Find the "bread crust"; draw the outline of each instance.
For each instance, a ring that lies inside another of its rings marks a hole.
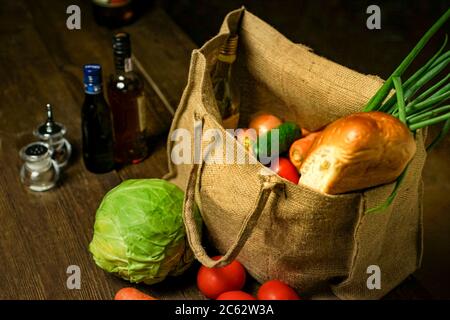
[[[336,120],[325,128],[320,138],[316,140],[311,149],[301,168],[301,177],[299,183],[304,184],[323,193],[336,194],[359,190],[395,181],[405,168],[416,152],[416,145],[412,134],[407,127],[396,118],[383,112],[361,112]]]

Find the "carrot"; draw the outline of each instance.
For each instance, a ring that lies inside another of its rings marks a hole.
[[[289,156],[290,160],[295,167],[299,170],[309,151],[309,150],[316,139],[320,136],[321,132],[314,132],[309,134],[305,137],[297,140],[291,145],[289,152]]]
[[[115,296],[115,300],[157,300],[157,299],[138,290],[134,288],[130,287],[126,287],[121,289],[117,292]]]
[[[302,127],[301,129],[302,137],[305,137],[311,134],[311,132],[305,128]]]

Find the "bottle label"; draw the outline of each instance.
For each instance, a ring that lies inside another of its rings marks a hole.
[[[130,0],[92,0],[94,3],[100,6],[111,8],[124,6],[130,3],[132,1]]]
[[[125,58],[124,61],[124,71],[127,72],[131,72],[133,69],[132,62],[131,58]]]
[[[102,92],[102,88],[101,84],[85,84],[84,86],[86,95],[87,94],[100,94],[98,93]]]
[[[141,132],[147,132],[149,123],[148,122],[148,116],[149,116],[147,100],[145,93],[144,92],[141,96],[137,97],[137,101],[136,99],[137,104],[139,123],[139,128]]]
[[[231,64],[236,60],[236,56],[235,54],[227,55],[220,53],[219,54],[217,58],[220,61]]]

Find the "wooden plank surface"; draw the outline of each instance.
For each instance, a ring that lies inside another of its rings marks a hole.
[[[153,83],[157,84],[157,88],[153,88],[146,80],[146,92],[152,106],[153,132],[155,137],[152,142],[151,147],[152,152],[148,160],[138,165],[125,167],[118,172],[122,179],[149,177],[161,177],[167,170],[167,160],[166,153],[163,147],[166,134],[171,123],[172,115],[168,108],[175,109],[186,83],[191,51],[196,47],[190,40],[168,17],[162,10],[155,8],[134,24],[120,29],[131,33],[133,55],[145,73]],[[71,92],[81,105],[83,97],[81,92],[82,84],[82,65],[91,62],[98,62],[102,64],[104,77],[114,72],[113,68],[112,41],[113,31],[97,26],[93,20],[90,1],[78,1],[82,14],[82,29],[75,31],[64,30],[56,33],[53,27],[65,21],[66,17],[65,9],[72,1],[63,0],[56,3],[38,0],[28,2],[29,10],[32,14],[35,26],[47,47],[51,57],[68,80]],[[169,106],[162,102],[155,89],[161,92],[165,101]]]
[[[171,118],[170,108],[176,108],[186,81],[191,51],[196,46],[160,9],[154,8],[135,24],[123,29],[131,33],[136,60],[140,63],[153,83],[146,88],[155,111],[155,136],[150,157],[141,164],[125,167],[118,171],[102,175],[94,175],[85,170],[80,155],[80,111],[83,98],[81,65],[99,61],[104,67],[104,76],[112,72],[111,31],[93,23],[88,0],[77,2],[82,10],[82,30],[72,31],[65,29],[66,7],[74,1],[11,0],[0,2],[0,72],[4,75],[2,84],[3,98],[0,102],[0,218],[1,225],[0,240],[0,299],[111,299],[117,290],[130,284],[104,272],[94,264],[88,249],[91,238],[95,211],[105,193],[124,179],[132,178],[161,177],[167,170],[165,137]],[[54,104],[56,119],[67,126],[69,139],[74,147],[75,153],[59,187],[46,193],[36,193],[26,190],[19,182],[20,160],[18,154],[20,147],[34,140],[30,132],[45,119],[43,107],[48,102]],[[161,299],[203,299],[194,284],[198,263],[181,277],[172,278],[153,286],[137,286]],[[69,290],[66,286],[68,265],[78,265],[81,269],[81,290]],[[418,296],[413,278],[404,294],[400,297]],[[256,291],[257,284],[250,280],[246,289]],[[391,297],[397,297],[395,290]]]
[[[159,88],[145,87],[155,113],[155,136],[150,157],[143,163],[103,175],[92,175],[84,169],[80,155],[80,109],[84,97],[82,82],[82,64],[99,61],[104,67],[104,76],[112,72],[111,31],[93,24],[89,1],[79,2],[83,15],[83,28],[79,31],[60,30],[55,33],[55,26],[65,26],[66,15],[65,10],[71,1],[50,2],[46,1],[9,1],[0,5],[1,39],[7,39],[6,46],[1,52],[1,71],[10,75],[4,86],[5,97],[0,108],[2,129],[0,139],[2,151],[1,156],[0,215],[5,229],[0,238],[0,259],[7,262],[2,265],[0,299],[111,299],[118,289],[129,284],[104,272],[95,265],[88,251],[88,245],[91,239],[95,211],[103,195],[122,180],[128,178],[160,177],[167,172],[167,160],[165,150],[165,135],[171,122],[172,114],[154,91],[172,93],[170,103],[175,103],[180,97],[187,75],[190,53],[194,46],[161,10],[153,10],[147,17],[147,27],[137,23],[125,29],[134,36],[136,27],[143,39],[150,35],[155,39],[159,33],[164,42],[175,50],[170,53],[153,50],[151,42],[146,49],[145,41],[134,50],[138,60],[139,50],[146,55],[139,63],[145,67],[165,65],[173,67],[171,72],[162,71],[152,73],[152,81],[159,84]],[[21,162],[17,151],[24,145],[35,140],[31,133],[34,128],[44,120],[44,105],[48,102],[54,103],[56,119],[67,126],[69,139],[74,147],[74,156],[68,169],[64,171],[62,183],[57,189],[43,193],[28,192],[20,183],[18,173]],[[195,277],[189,274],[181,278],[170,279],[162,285],[141,288],[161,298],[176,299],[201,298],[194,284]],[[69,265],[79,265],[82,273],[82,290],[69,290],[66,286],[66,270]],[[12,163],[17,170],[7,170]]]
[[[3,44],[0,51],[0,69],[5,78],[2,85],[3,90],[0,121],[2,130],[0,134],[1,147],[0,158],[0,217],[2,232],[0,232],[0,261],[2,261],[0,276],[0,298],[8,299],[15,298],[25,299],[34,298],[42,299],[75,298],[110,298],[110,292],[116,289],[107,275],[93,267],[86,253],[93,219],[93,214],[98,203],[106,191],[121,181],[117,174],[93,175],[84,170],[78,154],[74,158],[72,164],[64,174],[62,186],[45,193],[36,193],[26,190],[19,181],[19,169],[21,162],[17,151],[24,145],[35,140],[31,135],[32,130],[44,119],[44,104],[50,102],[54,103],[57,120],[67,125],[69,139],[73,142],[75,149],[79,151],[80,141],[79,133],[80,123],[79,113],[81,104],[74,99],[66,85],[66,80],[52,60],[48,58],[48,51],[35,29],[32,18],[23,1],[2,1],[0,5],[0,19],[2,26],[0,33]],[[68,265],[78,265],[82,269],[84,282],[93,284],[82,290],[70,290],[66,289],[67,269]]]

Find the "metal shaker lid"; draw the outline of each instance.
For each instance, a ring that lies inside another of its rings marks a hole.
[[[52,138],[59,138],[63,136],[66,132],[65,126],[59,123],[54,121],[53,116],[52,106],[49,104],[47,104],[46,107],[47,114],[47,118],[46,122],[39,126],[35,132],[35,135],[44,140]]]

